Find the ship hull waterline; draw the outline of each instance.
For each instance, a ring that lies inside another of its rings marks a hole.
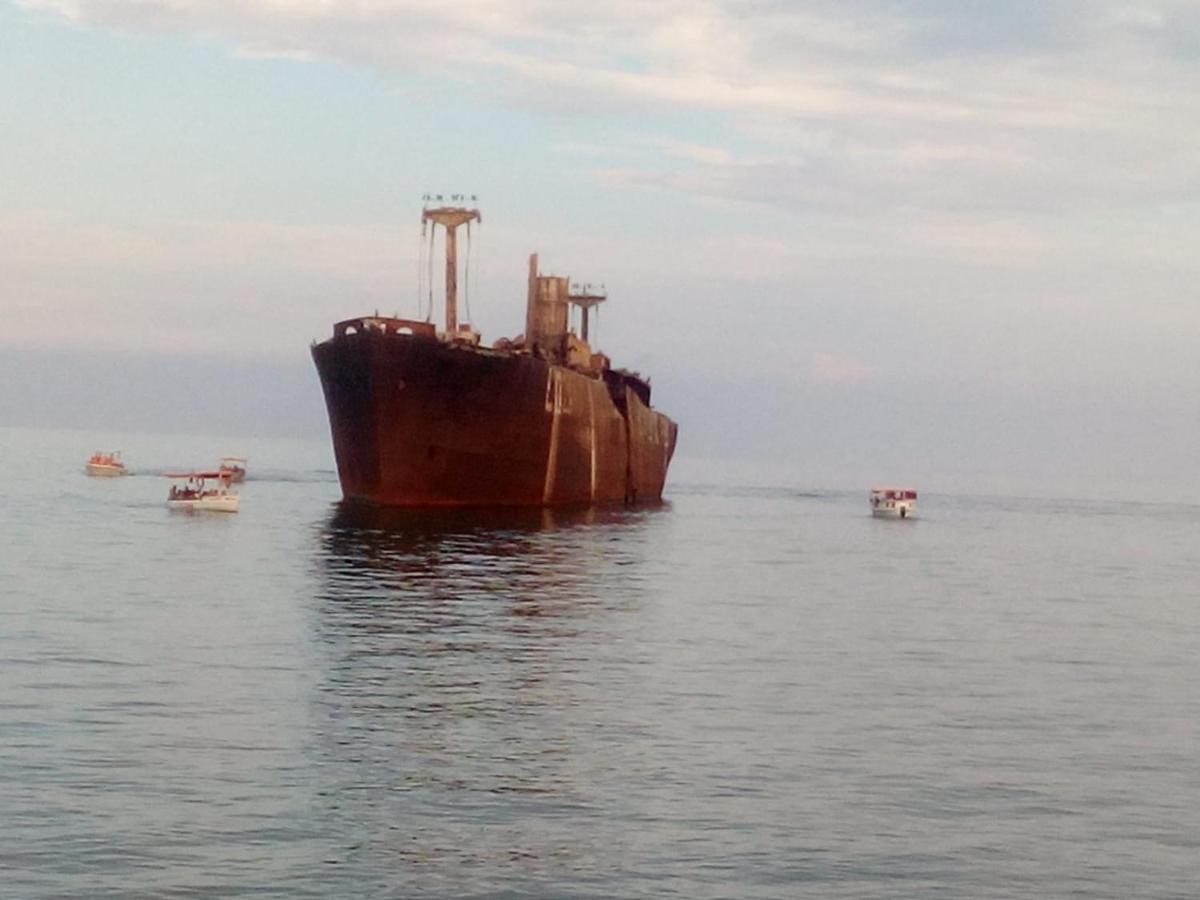
[[[346,502],[386,507],[573,506],[659,502],[678,433],[674,421],[647,406],[638,391],[618,373],[588,374],[529,355],[445,343],[429,336],[365,331],[339,336],[314,346],[312,351],[325,396],[339,477]]]

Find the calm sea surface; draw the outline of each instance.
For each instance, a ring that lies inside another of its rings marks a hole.
[[[7,475],[0,490],[0,889],[3,897],[568,897],[572,898],[1195,897],[1200,890],[1200,507],[923,495],[920,521],[883,523],[867,516],[866,495],[672,483],[664,508],[635,512],[361,519],[343,513],[327,444],[129,436],[118,441],[135,476],[107,481],[82,475],[85,456],[115,440],[87,434],[0,430]],[[164,508],[166,467],[211,465],[228,452],[251,458],[239,515],[173,513]]]

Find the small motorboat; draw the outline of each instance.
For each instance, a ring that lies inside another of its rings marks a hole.
[[[171,509],[202,510],[224,512],[237,512],[239,505],[239,495],[230,489],[230,477],[226,472],[218,471],[202,471],[167,473],[165,476],[173,480],[168,497],[167,504]]]
[[[246,458],[227,456],[220,459],[219,469],[221,472],[228,473],[231,483],[239,483],[244,482],[246,475]]]
[[[128,474],[128,470],[121,460],[119,451],[104,452],[98,450],[93,453],[86,464],[85,470],[88,475],[93,476],[105,477],[120,476]]]
[[[917,492],[910,488],[876,487],[871,490],[869,500],[873,516],[880,518],[897,518],[902,519],[913,518],[916,514]]]

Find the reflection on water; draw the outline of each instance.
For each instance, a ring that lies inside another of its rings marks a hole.
[[[588,768],[617,777],[624,737],[622,720],[603,711],[613,707],[613,673],[637,672],[634,648],[624,637],[642,600],[647,546],[654,529],[666,521],[665,509],[639,510],[436,512],[379,511],[336,507],[319,536],[319,584],[314,624],[323,672],[314,700],[314,751],[334,782],[326,785],[327,815],[357,823],[369,845],[356,852],[376,856],[379,872],[394,871],[396,859],[430,866],[429,877],[450,878],[461,867],[545,877],[557,870],[576,878],[613,850],[545,826],[542,816],[573,817],[596,804]],[[446,880],[439,890],[451,890],[462,883]],[[617,698],[637,685],[618,685]]]
[[[651,521],[670,507],[631,511],[623,509],[401,510],[374,509],[338,504],[322,533],[320,559],[326,586],[326,598],[336,604],[367,604],[378,614],[380,608],[404,601],[425,608],[451,599],[459,601],[458,615],[474,615],[473,602],[508,605],[518,615],[535,614],[569,601],[576,611],[602,601],[605,590],[626,590],[631,578],[621,567],[637,563],[645,542],[637,539]]]

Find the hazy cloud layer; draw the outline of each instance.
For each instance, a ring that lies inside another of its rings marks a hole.
[[[24,0],[27,6],[53,9],[75,22],[149,31],[174,31],[217,36],[247,54],[329,60],[476,83],[512,102],[564,112],[613,109],[632,111],[693,109],[725,117],[727,146],[689,146],[664,132],[661,154],[690,156],[691,170],[667,175],[639,168],[625,177],[666,189],[790,206],[854,209],[870,204],[953,210],[1091,210],[1167,201],[1196,184],[1197,59],[1200,52],[1200,6],[1179,0],[1016,0],[1004,3],[966,3],[955,0],[867,0],[808,3],[714,0],[572,4],[518,0],[326,2],[322,0],[137,0]]]

